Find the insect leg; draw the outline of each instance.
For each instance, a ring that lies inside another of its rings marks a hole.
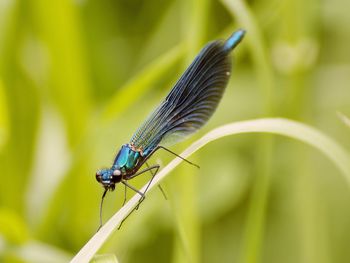
[[[163,146],[158,146],[151,152],[153,153],[160,149],[162,149],[178,157],[184,161],[192,165],[198,167],[196,168],[200,168],[199,165],[196,164],[191,162],[188,160],[184,158],[172,151]]]
[[[122,180],[121,182],[126,186],[136,192],[142,197],[143,197],[143,193],[138,190],[134,187],[126,182],[126,180]]]
[[[144,196],[150,185],[160,166],[158,165],[148,166],[147,164],[148,167],[145,169],[141,171],[129,176],[125,178],[126,180],[122,180],[121,182],[128,187],[141,195],[141,199],[140,200],[145,198]],[[132,186],[127,183],[126,181],[136,177],[146,172],[149,171],[152,173],[152,177],[145,190],[144,193],[141,192]],[[155,169],[156,169],[155,173],[153,175],[152,170]]]
[[[130,212],[121,222],[118,228],[119,229],[120,229],[125,220],[136,210],[138,209],[140,204],[142,203],[145,198],[145,194],[147,191],[159,168],[159,165],[153,165],[127,178],[127,180],[131,179],[137,176],[153,169],[157,169],[156,170],[150,181],[147,186],[144,192],[143,193],[138,190],[132,186],[127,183],[126,180],[121,181],[122,183],[139,194],[141,196],[138,203]]]
[[[127,196],[127,187],[124,183],[124,198],[122,206],[124,206],[126,202]]]
[[[126,201],[126,187],[128,187],[142,196],[140,197],[144,199],[144,195],[146,192],[148,188],[150,183],[152,182],[153,178],[157,172],[159,168],[159,165],[155,165],[150,167],[147,163],[147,168],[126,178],[126,180],[121,180],[123,181],[122,182],[125,186],[124,196],[123,207]],[[144,193],[142,193],[139,191],[134,187],[127,183],[126,181],[131,179],[148,171],[149,171],[150,171],[152,175],[152,178],[146,189]],[[156,169],[157,167],[156,173],[153,175],[152,169]]]
[[[140,175],[146,172],[156,168],[159,168],[159,165],[152,165],[154,166],[149,166],[149,167],[142,170],[132,175],[126,177],[127,180],[129,180],[138,176],[139,175]]]
[[[142,197],[141,197],[137,206],[136,205],[136,210],[138,210],[139,206],[145,198],[145,195],[149,187],[158,171],[160,166],[158,165],[154,165],[149,167],[147,164],[148,168],[147,168],[142,171],[150,171],[152,175],[152,177],[148,184],[147,185],[147,186],[144,192]],[[153,175],[152,169],[156,169]]]
[[[167,199],[168,201],[167,195],[166,195],[164,190],[163,189],[159,183],[158,186],[158,187],[162,193],[166,201]],[[154,175],[152,170],[150,170],[150,172],[152,176],[152,179],[155,175],[155,173]],[[150,167],[146,161],[145,163],[148,168]]]

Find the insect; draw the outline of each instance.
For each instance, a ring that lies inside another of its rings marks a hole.
[[[157,151],[162,149],[179,157],[190,164],[195,165],[163,146],[169,142],[174,143],[182,140],[202,127],[212,115],[216,109],[222,97],[231,73],[231,52],[241,41],[245,34],[245,30],[238,30],[231,35],[226,41],[212,41],[205,46],[180,78],[170,92],[160,104],[138,129],[132,137],[129,143],[123,145],[116,156],[111,168],[99,170],[96,174],[96,179],[104,188],[100,209],[100,227],[102,224],[102,208],[103,200],[108,190],[113,191],[118,183],[124,184],[125,188],[129,188],[136,192],[141,196],[140,201],[142,201],[148,188],[143,193],[128,183],[129,180],[149,171],[152,176],[149,185],[159,169],[159,165],[148,166],[147,160]],[[140,169],[145,165],[145,169]]]

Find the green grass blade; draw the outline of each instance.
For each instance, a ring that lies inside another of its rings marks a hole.
[[[86,55],[84,51],[83,39],[79,22],[79,15],[77,6],[70,1],[65,0],[54,2],[40,0],[33,2],[32,9],[32,15],[35,19],[35,25],[38,29],[40,38],[48,48],[50,60],[50,79],[48,83],[56,104],[64,117],[67,126],[68,134],[71,143],[77,143],[84,133],[92,108],[93,102],[90,90],[90,76],[86,61]]]
[[[8,117],[7,102],[2,82],[0,79],[0,152],[2,148],[2,147],[6,142],[9,132],[9,124]]]
[[[270,113],[273,99],[272,97],[273,85],[273,74],[271,65],[268,54],[261,31],[256,20],[254,16],[247,6],[244,1],[240,0],[233,1],[227,0],[221,0],[222,2],[230,12],[232,16],[236,18],[240,26],[246,30],[247,34],[245,41],[248,44],[250,52],[254,61],[255,67],[262,91],[262,94],[264,98],[264,108],[267,113]]]
[[[262,238],[265,231],[266,209],[268,202],[268,196],[270,189],[271,173],[272,167],[271,165],[272,161],[273,141],[271,137],[265,136],[260,139],[257,151],[257,160],[261,175],[257,179],[254,184],[252,196],[248,213],[244,245],[243,244],[242,262],[256,262],[259,255],[262,244]],[[241,0],[232,1],[228,0],[222,0],[223,3],[230,12],[232,16],[236,18],[238,22],[247,32],[247,36],[246,41],[253,59],[257,77],[260,88],[261,96],[263,103],[263,111],[265,115],[269,115],[273,114],[274,102],[273,97],[274,79],[272,67],[269,57],[268,52],[263,36],[262,29],[253,13],[245,1]]]

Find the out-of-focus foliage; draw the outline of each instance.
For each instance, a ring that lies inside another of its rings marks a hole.
[[[350,129],[338,118],[337,111],[350,117],[350,29],[349,2],[345,0],[325,1],[278,0],[255,1],[229,0],[215,1],[203,0],[155,1],[70,0],[55,1],[33,0],[1,0],[0,6],[0,262],[63,262],[70,259],[98,228],[99,204],[102,191],[94,176],[97,169],[111,164],[114,155],[122,144],[127,142],[138,126],[169,90],[189,62],[207,41],[226,37],[240,26],[247,29],[247,36],[235,52],[235,68],[229,85],[219,108],[206,127],[190,139],[171,149],[179,151],[206,131],[228,122],[268,116],[286,117],[306,123],[329,135],[346,149],[350,149]],[[100,253],[113,253],[122,262],[346,262],[350,259],[348,246],[350,239],[350,196],[348,186],[335,167],[318,151],[298,142],[275,136],[243,135],[235,138],[226,138],[205,147],[190,159],[201,166],[200,171],[183,164],[162,183],[169,200],[165,200],[159,191],[151,192],[139,210],[126,221],[121,230],[116,232]],[[121,207],[124,192],[121,186],[105,199],[104,220]],[[151,160],[165,164],[172,157],[165,153],[157,153]],[[137,187],[142,186],[150,177],[144,176],[131,182]]]

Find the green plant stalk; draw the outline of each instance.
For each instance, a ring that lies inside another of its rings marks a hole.
[[[2,149],[2,148],[6,142],[9,134],[10,132],[9,122],[8,117],[7,100],[4,87],[3,86],[1,79],[0,80],[0,153]]]
[[[298,170],[297,174],[292,183],[292,187],[297,190],[292,192],[295,206],[297,227],[300,240],[298,247],[300,251],[299,261],[304,262],[331,262],[331,255],[332,251],[329,245],[329,224],[325,222],[326,218],[322,213],[324,208],[319,202],[320,194],[315,186],[313,175],[309,176],[308,155],[300,147],[296,147],[294,153]],[[283,7],[280,14],[285,19],[275,28],[278,34],[277,38],[288,44],[294,45],[295,56],[300,56],[305,52],[296,45],[316,34],[318,30],[313,26],[317,24],[316,11],[314,7],[316,3],[312,0],[307,2],[300,0],[289,0],[282,3]],[[284,106],[284,110],[287,117],[299,120],[310,112],[310,105],[305,103],[308,93],[309,88],[307,84],[308,77],[310,70],[303,65],[304,61],[299,59],[284,75],[286,83],[284,88],[286,91]],[[296,11],[298,14],[297,18],[295,15]]]
[[[72,144],[80,141],[86,130],[93,102],[90,92],[90,76],[88,71],[84,49],[83,39],[80,33],[80,27],[77,6],[66,0],[54,2],[50,2],[43,0],[33,1],[31,9],[33,20],[39,32],[39,37],[46,43],[50,57],[50,79],[47,83],[49,86],[58,108],[64,117],[67,127],[69,142]]]
[[[195,198],[197,195],[197,177],[195,176],[196,170],[183,167],[182,169],[186,175],[186,181],[179,177],[175,178],[179,191],[183,195],[176,197],[177,205],[174,212],[176,215],[178,231],[176,236],[173,259],[173,263],[179,262],[203,262],[200,258],[201,244],[201,223],[199,219],[198,210],[195,204]],[[209,0],[203,0],[187,1],[185,0],[181,2],[182,7],[183,21],[182,27],[185,39],[189,47],[185,61],[185,67],[189,64],[197,54],[205,40],[206,25],[208,14]]]
[[[6,141],[2,146],[2,154],[0,160],[1,173],[0,178],[2,182],[0,186],[0,202],[8,207],[12,207],[18,214],[23,214],[25,210],[24,195],[30,172],[33,157],[32,153],[35,147],[36,133],[37,129],[39,108],[38,103],[38,91],[31,80],[25,73],[19,62],[19,51],[25,42],[25,27],[22,26],[29,21],[25,15],[24,7],[22,2],[16,1],[3,6],[3,11],[0,39],[0,73],[3,91],[7,104],[1,105],[7,116],[3,123],[12,130],[3,130]],[[11,173],[11,177],[7,176]]]
[[[251,263],[258,262],[264,233],[265,217],[267,203],[270,183],[271,169],[273,142],[272,138],[264,136],[260,140],[259,145],[257,163],[260,174],[254,183],[250,208],[248,212],[245,239],[245,243],[242,250],[241,261]],[[221,0],[233,16],[234,16],[247,32],[247,43],[254,62],[257,75],[261,89],[261,93],[263,100],[263,110],[264,114],[269,115],[273,112],[273,101],[272,94],[274,82],[272,68],[268,58],[267,52],[261,31],[252,13],[244,1],[240,0],[233,1],[227,0]]]
[[[350,160],[349,153],[332,139],[316,129],[304,124],[294,121],[281,118],[267,118],[238,122],[225,125],[217,128],[211,131],[195,142],[179,155],[187,159],[192,154],[207,144],[218,139],[231,135],[249,133],[268,133],[281,135],[301,141],[317,149],[327,157],[340,171],[350,188]],[[85,245],[76,255],[72,260],[71,263],[84,262],[88,262],[118,227],[121,222],[137,204],[140,197],[136,194],[116,213],[113,216]],[[160,181],[164,179],[172,170],[183,161],[179,158],[175,158],[159,172],[152,182],[147,193],[148,195],[153,187],[158,185]],[[144,191],[148,185],[146,184],[140,191]]]
[[[258,26],[258,23],[255,21],[254,16],[244,2],[245,1],[239,0],[232,1],[230,0],[221,0],[222,2],[231,13],[232,16],[236,18],[239,24],[247,31],[247,35],[245,41],[249,47],[249,50],[252,56],[256,70],[257,76],[262,88],[261,92],[264,98],[264,103],[263,108],[267,115],[273,112],[272,106],[273,98],[272,94],[273,92],[273,74],[271,66],[269,60],[267,51],[264,42],[262,34]]]
[[[200,232],[201,226],[198,213],[198,209],[196,206],[196,201],[195,197],[197,193],[197,182],[198,176],[196,176],[196,168],[185,166],[181,166],[177,172],[179,174],[184,176],[177,176],[173,178],[174,184],[171,188],[173,193],[172,196],[174,197],[169,199],[172,204],[172,208],[175,224],[176,238],[174,243],[173,262],[200,262],[200,240],[201,234]]]

